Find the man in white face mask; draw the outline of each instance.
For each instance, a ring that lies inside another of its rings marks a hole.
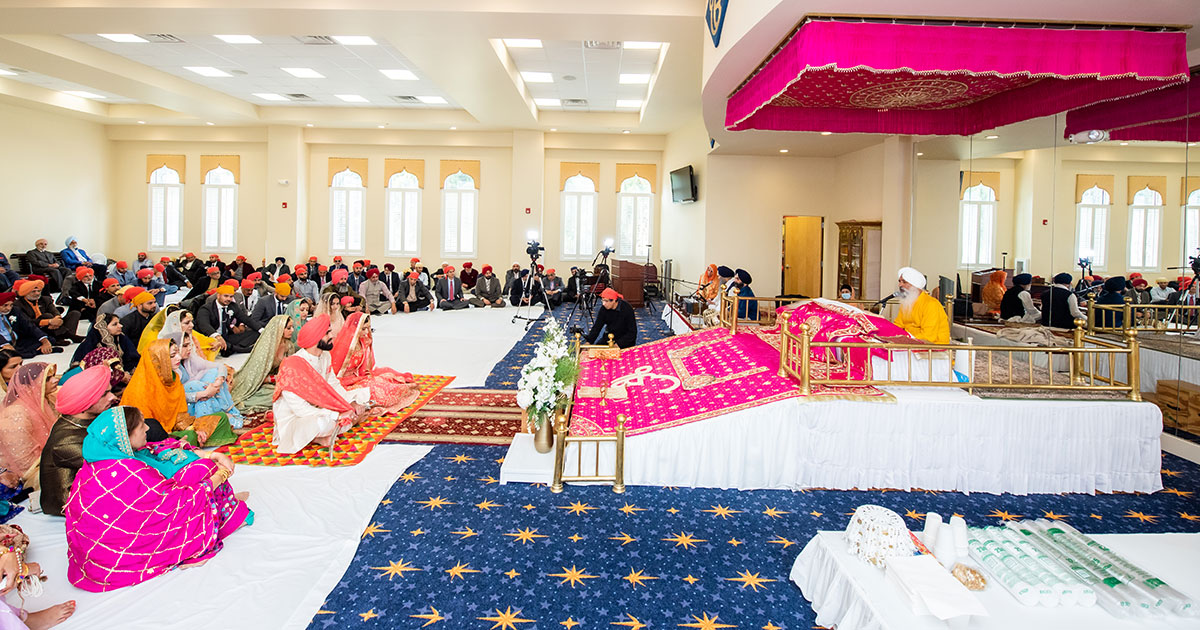
[[[900,303],[900,309],[894,323],[907,331],[914,337],[931,343],[944,344],[950,342],[949,323],[945,310],[939,302],[923,290],[926,285],[926,277],[918,271],[910,267],[906,267],[899,270],[898,287],[896,293]]]

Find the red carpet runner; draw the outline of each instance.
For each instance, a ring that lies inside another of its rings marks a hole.
[[[522,420],[521,409],[516,405],[516,390],[463,389],[465,390],[444,390],[404,421],[390,434],[384,438],[384,442],[434,442],[509,445],[514,434],[522,430]]]

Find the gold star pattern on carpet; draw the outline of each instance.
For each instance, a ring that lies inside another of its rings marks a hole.
[[[669,513],[673,515],[679,513],[677,512],[681,511],[673,507],[666,510]]]
[[[1185,520],[1192,521],[1200,521],[1200,515],[1194,515],[1184,512],[1179,512],[1179,517]]]
[[[781,518],[783,515],[791,513],[787,511],[778,510],[775,508],[769,506],[761,513],[767,516],[773,518]]]
[[[373,538],[378,533],[389,533],[391,530],[382,529],[381,523],[376,522],[372,522],[363,532],[361,537],[364,538],[369,535]]]
[[[1093,514],[1088,515],[1092,518],[1098,520],[1102,520],[1103,518],[1101,515]]]
[[[498,480],[489,475],[484,478],[480,478],[477,480],[485,483],[485,485],[490,485],[498,483]]]
[[[591,510],[595,510],[596,508],[589,505],[589,504],[576,501],[567,506],[555,506],[559,509],[567,510],[569,514],[576,515],[586,515]]]
[[[705,611],[703,617],[691,616],[696,621],[692,623],[676,624],[682,627],[696,628],[699,630],[716,630],[722,628],[735,628],[735,625],[720,623],[718,621],[719,615],[715,615],[710,618]]]
[[[791,541],[781,536],[777,535],[775,539],[767,541],[769,545],[770,544],[777,544],[781,545],[784,550],[791,546],[797,544],[795,541]]]
[[[461,536],[460,540],[464,540],[471,537],[480,535],[479,533],[474,531],[469,527],[459,531],[453,531],[449,533]]]
[[[736,548],[738,546],[745,543],[734,538],[730,539],[732,540],[727,541],[727,543],[732,545]]]
[[[647,509],[637,507],[633,504],[625,503],[625,505],[618,510],[629,516],[633,515],[637,512],[643,511],[647,511]]]
[[[1174,471],[1166,469],[1161,469],[1161,474],[1171,477],[1176,477],[1182,474],[1178,471]]]
[[[457,478],[452,476],[449,476],[444,477],[445,482],[446,481],[453,481],[457,480]]]
[[[423,478],[417,473],[413,472],[407,472],[400,476],[400,480],[407,483]]]
[[[456,503],[439,496],[435,497],[430,497],[429,499],[422,501],[413,501],[416,503],[432,511],[437,508],[442,508],[448,505],[452,505]]]
[[[510,569],[510,570],[504,573],[509,579],[514,579],[521,574],[514,569]]]
[[[430,606],[430,613],[426,614],[422,614],[410,615],[411,618],[425,619],[427,622],[420,627],[425,627],[438,622],[445,618],[432,606]]]
[[[497,608],[495,610],[495,615],[491,617],[479,617],[476,619],[493,622],[495,624],[488,630],[516,630],[516,624],[521,623],[535,623],[537,620],[519,618],[521,610],[514,612],[507,606],[506,611],[502,612]]]
[[[389,499],[385,499],[381,501],[381,505],[390,505],[392,502],[393,501]]]
[[[1123,518],[1137,519],[1143,523],[1156,523],[1156,519],[1160,517],[1153,515],[1148,515],[1138,511],[1127,511]]]
[[[694,585],[699,579],[694,577],[689,574],[681,580],[689,583],[689,585]]]
[[[576,625],[580,625],[579,622],[574,621],[572,616],[568,618],[568,619],[559,623],[564,626],[569,630],[570,630]]]
[[[451,582],[456,577],[465,581],[465,577],[464,574],[469,573],[475,573],[481,571],[468,568],[470,563],[463,563],[459,562],[453,567],[444,571],[446,573],[450,575]]]
[[[622,541],[621,547],[637,540],[626,533],[622,531],[620,536],[616,537],[609,537],[610,540],[615,540]]]
[[[405,577],[405,572],[419,572],[423,570],[407,563],[402,558],[397,562],[393,561],[389,561],[389,566],[385,567],[369,567],[373,570],[383,571],[381,575],[387,575],[390,582],[394,576]]]
[[[768,623],[762,627],[762,630],[782,630],[782,628],[773,624],[772,622],[768,621]]]
[[[535,506],[531,504],[527,504],[523,506],[522,507],[522,508],[528,511],[535,509]]]
[[[697,546],[698,542],[707,542],[706,540],[693,538],[692,533],[681,532],[677,534],[673,534],[671,537],[662,539],[663,541],[674,542],[676,547],[682,546],[686,549]]]
[[[823,513],[816,511],[812,511],[808,513],[815,518],[818,518],[823,515]]]
[[[1024,517],[1023,515],[1015,514],[1011,514],[1006,511],[994,510],[986,516],[993,518],[998,518],[1004,521],[1018,520]]]
[[[473,457],[468,456],[464,454],[460,454],[452,457],[444,457],[443,459],[452,461],[456,463],[465,463],[469,461],[476,461]]]
[[[537,534],[538,529],[525,528],[516,532],[506,533],[503,535],[513,537],[515,542],[520,542],[523,544],[535,542],[535,538],[546,538],[546,535]]]
[[[379,616],[371,609],[365,613],[359,613],[359,616],[362,617],[364,622]]]
[[[1063,514],[1058,514],[1052,511],[1044,511],[1044,518],[1052,520],[1059,520],[1070,517],[1069,515]]]
[[[646,627],[646,624],[645,624],[629,613],[624,613],[628,618],[628,620],[617,622],[611,622],[610,625],[624,626],[630,628],[630,630],[639,630]]]
[[[585,573],[586,569],[579,569],[573,564],[571,568],[562,567],[563,573],[555,574],[547,574],[548,577],[558,577],[563,578],[559,583],[560,585],[569,583],[573,589],[578,584],[583,584],[583,580],[596,578],[599,576],[591,575]]]
[[[1191,491],[1182,491],[1178,489],[1174,488],[1166,488],[1162,492],[1176,495],[1180,497],[1187,498],[1192,496],[1195,493]]]
[[[491,501],[490,499],[486,499],[479,503],[473,505],[480,510],[490,511],[491,507],[502,507],[502,505]]]
[[[724,520],[736,513],[742,513],[738,510],[734,510],[719,504],[715,506],[710,506],[710,509],[705,510],[701,510],[702,512],[713,513],[715,518],[719,516]]]
[[[905,517],[914,519],[915,520],[922,520],[926,517],[924,513],[919,513],[909,508],[904,515]]]
[[[578,543],[579,541],[584,539],[584,537],[580,536],[576,533],[568,537],[568,539],[575,543]]]
[[[749,587],[756,593],[760,587],[765,589],[765,583],[777,581],[778,580],[759,577],[760,573],[751,574],[748,570],[739,572],[739,577],[735,578],[724,578],[725,581],[742,582],[742,589]]]
[[[650,580],[655,580],[660,579],[657,577],[644,575],[644,570],[639,570],[635,571],[631,569],[629,575],[623,577],[622,579],[628,581],[635,589],[639,586],[647,586],[643,581]]]
[[[414,536],[418,536],[427,533],[426,531],[420,528],[414,530],[410,530],[409,533]]]

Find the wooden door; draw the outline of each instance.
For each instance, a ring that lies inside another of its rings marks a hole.
[[[783,218],[783,292],[788,295],[799,294],[811,297],[819,297],[822,293],[823,227],[823,217],[789,216]]]

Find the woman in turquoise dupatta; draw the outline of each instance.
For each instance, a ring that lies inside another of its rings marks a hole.
[[[294,301],[289,304],[286,310],[286,315],[292,323],[291,341],[294,347],[298,347],[298,338],[301,329],[307,320],[313,313],[315,306],[308,298],[302,298]]]
[[[233,402],[242,413],[247,414],[268,411],[272,408],[275,388],[274,377],[282,360],[294,352],[296,347],[292,342],[294,330],[298,330],[294,323],[291,313],[296,303],[294,301],[288,308],[290,314],[274,316],[263,331],[242,368],[236,372],[233,379],[234,385],[230,392]]]

